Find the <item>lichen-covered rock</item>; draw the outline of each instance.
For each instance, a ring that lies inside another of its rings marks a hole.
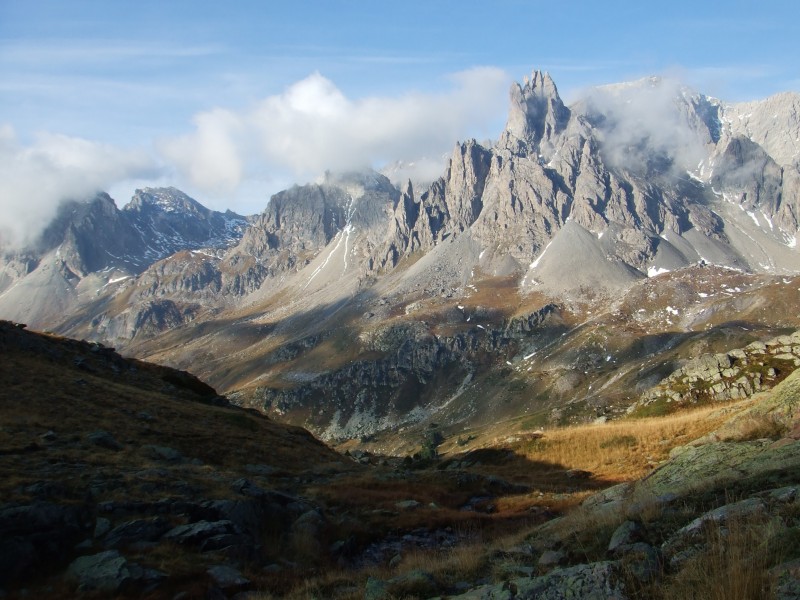
[[[749,498],[742,501],[718,507],[705,513],[677,531],[662,545],[662,550],[665,556],[674,566],[689,557],[703,545],[702,537],[709,527],[718,528],[727,524],[733,520],[741,520],[764,514],[766,509],[764,501],[758,498]]]
[[[718,354],[705,354],[689,361],[645,393],[634,407],[643,406],[659,400],[687,402],[691,403],[706,400],[720,401],[744,398],[758,392],[773,388],[790,375],[800,363],[800,331],[787,336],[780,336],[766,342],[753,342],[745,347]]]
[[[123,523],[113,529],[104,537],[103,542],[107,548],[119,548],[132,545],[153,542],[157,541],[162,535],[169,531],[171,527],[167,520],[162,517],[155,517],[151,518],[139,519]]]
[[[571,600],[575,599],[590,600],[628,600],[629,596],[625,589],[618,562],[605,561],[588,564],[583,564],[556,570],[541,577],[517,579],[503,583],[483,586],[461,595],[451,597],[466,600]]]
[[[718,442],[695,446],[687,446],[669,461],[651,473],[640,482],[639,487],[657,496],[666,493],[680,494],[696,487],[699,481],[709,485],[721,485],[764,472],[800,467],[800,444],[792,444],[781,446],[771,446],[769,439],[743,442]]]
[[[229,591],[245,587],[250,584],[250,580],[244,577],[241,572],[227,565],[215,565],[207,569],[207,573],[220,589]]]
[[[620,546],[616,549],[616,554],[621,557],[621,567],[625,573],[636,580],[641,583],[648,583],[658,578],[662,569],[661,555],[657,549],[646,543],[640,542],[636,542],[632,544]]]
[[[608,546],[608,551],[612,553],[618,550],[620,547],[632,544],[641,540],[642,536],[642,525],[637,522],[628,520],[622,523],[613,533]]]
[[[800,558],[777,566],[772,569],[770,573],[773,577],[775,581],[775,600],[794,600],[800,597]]]
[[[112,594],[120,592],[131,586],[149,580],[157,580],[163,577],[163,574],[153,571],[145,570],[135,564],[130,562],[116,550],[109,550],[98,554],[80,557],[73,561],[68,568],[66,573],[67,579],[77,583],[79,592],[96,592],[106,594]]]

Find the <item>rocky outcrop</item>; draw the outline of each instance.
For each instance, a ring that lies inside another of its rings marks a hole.
[[[631,598],[626,591],[621,572],[621,566],[612,562],[599,562],[590,564],[583,564],[561,569],[557,569],[546,575],[531,578],[515,579],[499,584],[487,585],[451,598],[465,600],[510,600],[514,599],[527,600],[565,600],[576,598],[591,600],[627,600]]]
[[[529,578],[510,577],[501,583],[477,585],[457,597],[483,600],[505,598],[651,598],[654,589],[670,594],[685,593],[688,584],[699,598],[724,591],[733,595],[747,586],[759,597],[768,581],[775,582],[778,597],[792,597],[799,584],[795,549],[775,552],[798,534],[797,513],[800,495],[796,474],[800,459],[800,445],[794,438],[768,439],[720,443],[707,440],[720,437],[726,426],[707,437],[692,441],[688,447],[676,448],[669,460],[640,480],[616,485],[587,498],[579,510],[538,526],[520,545],[508,552],[522,569],[534,564],[536,570]],[[797,423],[797,374],[769,393],[760,395],[753,406],[736,417],[745,416],[754,410],[766,412],[779,410]],[[748,580],[737,578],[738,571],[746,567]]]
[[[719,354],[708,354],[689,361],[643,395],[640,401],[632,406],[631,410],[657,402],[691,403],[737,399],[748,397],[754,393],[770,389],[779,383],[800,366],[800,331],[763,342],[754,342],[746,347]]]
[[[425,322],[413,321],[378,328],[360,336],[361,352],[371,355],[379,352],[384,358],[368,360],[355,360],[343,368],[327,373],[301,374],[292,381],[292,387],[260,387],[245,395],[231,394],[232,401],[279,415],[310,408],[315,417],[305,423],[326,439],[350,438],[371,434],[386,428],[436,412],[444,399],[457,392],[458,387],[489,360],[495,363],[514,355],[525,337],[559,321],[559,308],[552,303],[530,314],[492,324],[489,319],[462,332],[449,336],[434,335]]]

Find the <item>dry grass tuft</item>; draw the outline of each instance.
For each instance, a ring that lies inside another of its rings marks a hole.
[[[603,424],[578,426],[546,431],[541,438],[522,442],[515,450],[529,460],[559,465],[565,469],[577,469],[591,472],[596,477],[613,482],[630,481],[644,476],[656,466],[667,459],[672,448],[685,444],[716,429],[726,417],[719,414],[718,407],[707,407],[678,413],[663,417],[623,420]]]
[[[788,429],[785,423],[775,415],[771,414],[761,414],[753,413],[732,422],[721,432],[719,437],[723,441],[747,441],[766,438],[771,439],[778,439],[784,435]]]
[[[763,518],[730,521],[725,527],[709,526],[705,532],[703,550],[696,556],[688,561],[680,570],[664,580],[653,596],[664,600],[687,600],[691,599],[716,600],[757,600],[772,597],[772,581],[768,571],[779,559],[773,540],[775,533]]]
[[[404,556],[398,567],[398,572],[405,573],[415,570],[423,570],[432,574],[437,580],[447,584],[452,584],[459,581],[468,581],[477,579],[487,569],[488,563],[487,548],[482,542],[468,542],[449,549],[433,551],[416,551]]]

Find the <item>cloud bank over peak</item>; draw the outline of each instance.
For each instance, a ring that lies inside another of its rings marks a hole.
[[[351,99],[330,80],[319,73],[314,73],[290,86],[281,93],[267,97],[245,110],[239,111],[218,108],[197,114],[194,119],[194,130],[184,135],[162,140],[158,147],[167,161],[176,166],[192,185],[215,194],[232,193],[245,179],[267,175],[279,179],[306,180],[314,178],[326,170],[338,171],[380,166],[398,160],[420,165],[426,173],[404,173],[425,179],[437,174],[430,160],[419,161],[420,157],[437,157],[449,151],[456,140],[472,137],[484,138],[498,135],[507,99],[509,76],[500,69],[484,67],[450,75],[448,89],[437,93],[412,93],[397,97],[379,96]],[[435,167],[441,170],[443,160]]]
[[[588,91],[584,100],[592,112],[603,117],[598,124],[605,156],[612,165],[629,168],[636,165],[645,165],[655,152],[671,160],[674,167],[680,173],[693,169],[706,155],[706,144],[712,141],[708,124],[697,121],[696,109],[689,109],[693,103],[701,101],[701,97],[676,78],[650,77],[633,82],[601,86]]]
[[[19,248],[35,240],[54,216],[59,204],[70,199],[84,200],[105,189],[116,181],[137,177],[156,177],[157,167],[153,158],[142,150],[128,150],[79,138],[49,133],[38,134],[31,145],[24,145],[19,142],[12,127],[4,125],[0,127],[0,246]]]

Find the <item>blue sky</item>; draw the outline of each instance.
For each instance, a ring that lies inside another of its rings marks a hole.
[[[41,199],[42,215],[58,196],[83,194],[88,185],[112,190],[122,206],[136,185],[169,184],[184,188],[210,207],[260,212],[270,195],[291,182],[309,180],[328,163],[337,169],[400,159],[424,166],[432,174],[457,139],[497,137],[505,119],[508,86],[534,69],[549,70],[566,100],[577,98],[585,87],[657,74],[678,77],[702,92],[731,101],[756,99],[787,90],[800,90],[798,21],[800,14],[797,1],[725,2],[566,2],[407,0],[402,2],[308,1],[174,1],[0,0],[0,157],[15,173],[0,190],[2,207],[19,202],[25,194],[40,194],[43,180],[49,197]],[[16,217],[1,211],[0,219]]]

